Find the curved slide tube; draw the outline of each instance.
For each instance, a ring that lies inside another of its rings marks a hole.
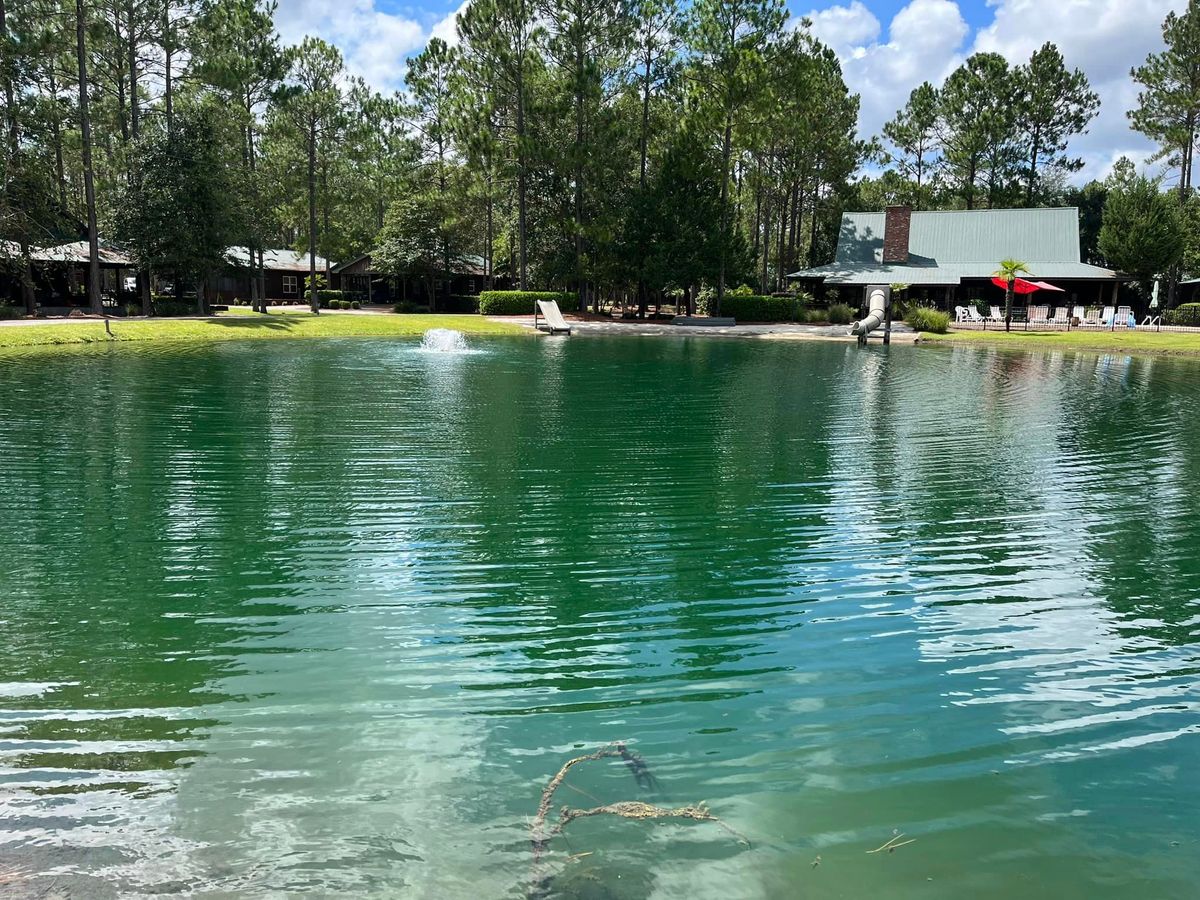
[[[856,335],[863,339],[873,330],[883,324],[890,299],[890,287],[882,285],[871,285],[867,291],[868,296],[867,301],[868,312],[867,316],[853,325],[851,334]]]

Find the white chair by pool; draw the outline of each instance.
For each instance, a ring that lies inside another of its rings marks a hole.
[[[1058,326],[1065,326],[1069,324],[1069,311],[1067,307],[1056,307],[1053,316],[1049,323]]]
[[[986,319],[978,312],[978,310],[974,304],[970,304],[965,308],[966,320],[973,323],[982,324]]]
[[[955,316],[953,321],[960,323],[967,320],[967,312],[966,307],[960,306],[954,306],[954,312]]]
[[[1122,327],[1129,327],[1134,320],[1131,307],[1127,306],[1119,306],[1116,311],[1115,318],[1115,325]]]
[[[1002,308],[997,305],[990,305],[990,311],[986,321],[993,322],[1004,322],[1004,316]]]
[[[1047,324],[1049,320],[1049,306],[1030,306],[1028,310],[1028,315],[1027,322],[1031,325],[1038,325]]]
[[[1098,324],[1106,326],[1111,325],[1115,314],[1115,310],[1113,306],[1105,306],[1101,312]]]
[[[561,333],[571,334],[571,328],[562,315],[556,301],[552,300],[544,301],[540,300],[536,302],[535,317],[535,328],[548,331],[550,334]],[[545,325],[538,325],[538,310],[545,321]]]

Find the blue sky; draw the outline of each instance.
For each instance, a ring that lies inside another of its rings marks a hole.
[[[789,0],[793,17],[810,16],[815,34],[839,53],[848,85],[862,96],[861,133],[870,137],[903,104],[912,88],[927,79],[938,85],[970,53],[980,50],[998,51],[1014,63],[1024,60],[1047,40],[1058,44],[1070,66],[1083,69],[1102,99],[1101,113],[1086,135],[1079,137],[1071,148],[1086,161],[1081,178],[1103,177],[1121,154],[1143,163],[1154,149],[1127,127],[1125,113],[1136,101],[1136,88],[1127,76],[1130,68],[1161,47],[1161,22],[1170,9],[1183,9],[1187,0],[877,0],[835,0],[831,2]],[[385,92],[402,86],[405,58],[418,50],[434,35],[453,40],[453,17],[463,0],[428,0],[418,3],[397,0],[278,0],[277,24],[284,39],[295,42],[307,32],[321,36],[341,47],[351,69]]]

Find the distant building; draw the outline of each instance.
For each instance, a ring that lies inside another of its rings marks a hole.
[[[415,276],[398,276],[382,272],[373,264],[372,256],[368,253],[333,267],[331,280],[336,288],[361,297],[365,303],[393,304],[404,300],[419,305],[429,305],[427,279]],[[440,309],[449,298],[475,295],[488,287],[483,257],[467,256],[451,263],[451,277],[448,284],[445,279],[438,279],[434,285]]]
[[[305,283],[310,270],[310,260],[307,252],[298,252],[288,249],[268,249],[263,251],[266,300],[304,303]],[[252,269],[247,247],[231,247],[226,252],[226,257],[230,264],[229,269],[217,280],[217,292],[222,302],[230,302],[236,299],[248,302],[251,296],[250,278]],[[316,269],[319,275],[324,275],[331,266],[324,257],[316,256]]]
[[[823,285],[846,290],[849,299],[866,284],[909,284],[911,296],[946,306],[971,300],[1000,301],[1004,293],[990,282],[1002,259],[1018,259],[1030,269],[1029,278],[1047,281],[1065,292],[1051,295],[1063,305],[1113,303],[1118,283],[1129,279],[1114,271],[1081,262],[1078,209],[1071,207],[1054,208],[945,211],[915,211],[896,205],[883,212],[843,213],[834,263],[794,272],[787,277],[815,286]]]
[[[74,307],[87,306],[87,272],[90,250],[87,239],[52,246],[32,248],[30,254],[35,296],[42,311],[48,314],[64,314]],[[115,307],[123,297],[123,281],[136,272],[134,261],[125,253],[101,242],[98,256],[101,292],[105,306]],[[15,267],[20,257],[20,248],[13,242],[0,242],[0,255],[8,264],[0,275],[0,298],[17,305],[21,304],[20,285]],[[133,300],[132,291],[127,298]]]

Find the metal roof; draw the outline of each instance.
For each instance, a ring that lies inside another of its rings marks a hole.
[[[790,277],[817,278],[840,284],[901,283],[924,285],[954,285],[964,278],[990,278],[1002,259],[1013,258],[1026,262],[1032,277],[1080,280],[1112,280],[1120,277],[1116,272],[1080,262],[1077,208],[1070,207],[1055,208],[942,211],[914,211],[911,215],[908,264],[904,265],[883,265],[882,258],[885,212],[853,212],[843,214],[834,264],[794,272]]]
[[[42,263],[53,262],[78,263],[85,264],[89,261],[90,249],[88,241],[84,240],[54,246],[30,248],[30,261]],[[133,260],[129,255],[102,244],[99,247],[98,260],[101,265],[124,267],[133,265]],[[0,243],[0,256],[15,258],[20,256],[20,246],[16,242],[4,241]]]
[[[484,267],[484,260],[482,256],[469,254],[463,254],[451,260],[451,272],[455,274],[481,276],[485,274]],[[365,260],[369,268],[371,264],[371,253],[366,253],[335,266],[330,270],[335,274],[339,274]]]
[[[943,286],[958,285],[964,279],[990,279],[998,266],[998,261],[930,266],[872,265],[841,265],[837,263],[796,272],[789,276],[796,278],[820,278],[831,284],[849,284],[854,285],[903,283],[913,285]],[[1122,276],[1111,270],[1082,263],[1063,263],[1041,262],[1029,264],[1030,271],[1029,278],[1069,280],[1123,280]]]
[[[309,272],[309,257],[307,252],[299,252],[288,249],[265,249],[263,253],[264,269],[303,272]],[[246,268],[250,267],[249,252],[245,246],[229,247],[225,255],[231,264],[238,267]],[[316,255],[316,270],[323,272],[327,264],[324,257]]]

